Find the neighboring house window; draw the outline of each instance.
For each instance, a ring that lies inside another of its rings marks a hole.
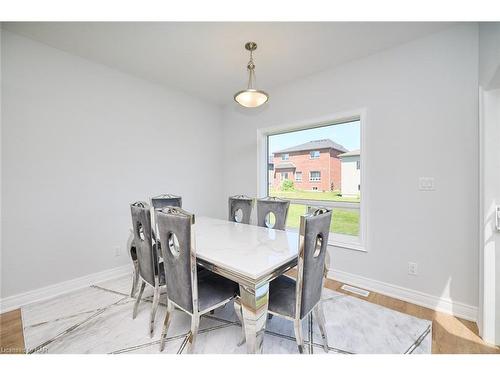
[[[310,154],[310,159],[318,159],[320,156],[320,151],[314,150],[316,151],[311,151]]]
[[[321,181],[321,175],[320,171],[311,171],[309,180],[312,181]]]
[[[361,120],[356,119],[319,127],[314,124],[310,127],[297,130],[285,128],[282,133],[265,134],[261,140],[262,150],[268,150],[268,158],[275,156],[274,160],[287,161],[292,169],[279,169],[276,163],[274,174],[265,175],[272,180],[272,184],[262,184],[262,190],[267,186],[267,191],[259,190],[259,194],[290,200],[290,209],[287,216],[286,227],[291,230],[297,230],[300,224],[300,216],[309,212],[310,207],[324,207],[333,211],[333,218],[331,222],[329,240],[331,244],[348,248],[363,249],[362,235],[367,230],[361,225],[365,212],[361,212],[361,195],[365,193],[360,191],[361,165],[356,161],[361,160]],[[260,174],[267,166],[263,165],[258,167]],[[293,166],[290,160],[290,154],[293,154]],[[283,180],[291,182],[283,185]],[[369,184],[364,185],[364,191]],[[264,161],[265,155],[261,155]]]

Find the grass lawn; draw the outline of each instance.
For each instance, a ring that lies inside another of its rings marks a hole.
[[[359,212],[350,210],[334,208],[333,213],[332,220],[330,228],[333,233],[345,234],[355,236],[359,236]],[[306,206],[298,204],[291,204],[289,209],[287,221],[287,227],[296,228],[300,227],[300,216],[306,212]]]
[[[359,211],[336,208],[333,211],[331,226],[331,232],[336,233],[357,236],[359,235]],[[360,202],[359,197],[342,197],[337,195],[337,192],[325,192],[303,191],[298,190],[292,191],[282,191],[269,188],[269,195],[286,199],[328,200],[329,201],[352,202]],[[300,216],[306,212],[306,206],[299,204],[291,204],[289,210],[287,222],[287,226],[293,228],[298,228],[300,225]]]
[[[270,188],[269,191],[269,196],[278,197],[286,199],[297,199],[320,200],[338,201],[347,202],[360,202],[359,197],[342,197],[337,195],[337,192],[332,192],[330,191],[326,192],[304,191],[299,190],[289,191],[282,191]]]

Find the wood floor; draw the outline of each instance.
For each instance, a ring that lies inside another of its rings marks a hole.
[[[385,307],[423,319],[432,320],[432,354],[476,354],[481,353],[485,354],[490,353],[500,354],[500,348],[488,345],[479,337],[476,323],[455,317],[451,315],[439,312],[423,307],[373,292],[367,297],[363,297],[340,289],[343,284],[335,280],[327,279],[326,283],[326,287]]]
[[[436,354],[447,353],[445,354],[466,353],[474,354],[479,353],[493,353],[500,354],[500,348],[485,344],[478,335],[478,329],[476,324],[472,322],[426,308],[373,292],[367,297],[363,297],[340,289],[343,284],[335,280],[327,279],[325,286],[333,290],[358,298],[404,313],[418,317],[423,319],[432,320],[432,353]],[[0,353],[24,353],[24,343],[22,321],[20,309],[9,312],[0,315]]]
[[[24,341],[21,311],[22,310],[18,309],[0,315],[0,354],[24,354]]]

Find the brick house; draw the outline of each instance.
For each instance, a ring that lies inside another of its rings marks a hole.
[[[273,170],[271,184],[275,189],[279,189],[283,180],[288,179],[293,181],[296,189],[303,190],[323,191],[340,190],[341,186],[341,162],[339,155],[349,151],[343,146],[336,143],[329,139],[323,139],[309,142],[275,152],[273,159]]]

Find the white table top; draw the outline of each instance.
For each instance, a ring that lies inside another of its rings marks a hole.
[[[197,257],[214,265],[245,276],[253,280],[257,280],[270,273],[281,266],[297,258],[298,252],[298,233],[271,229],[250,225],[237,223],[206,217],[196,217],[194,228],[196,241],[195,245]]]

